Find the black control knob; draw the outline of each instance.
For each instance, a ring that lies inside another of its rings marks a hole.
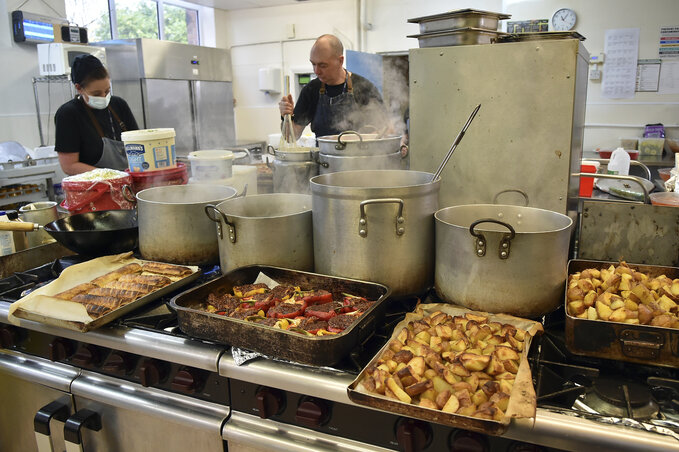
[[[303,401],[298,407],[295,416],[295,420],[299,423],[309,427],[317,428],[323,425],[328,420],[329,410],[327,404],[323,401],[314,399]]]
[[[430,426],[425,422],[412,419],[402,419],[397,423],[396,432],[396,436],[400,449],[406,452],[415,452],[423,450],[428,446],[432,438],[432,431]]]
[[[18,341],[18,333],[16,328],[8,325],[0,326],[0,348],[9,349],[17,345]]]
[[[81,346],[71,358],[70,361],[75,364],[81,366],[92,366],[97,365],[101,362],[101,358],[103,354],[101,349],[98,347],[90,344],[86,344]]]
[[[450,446],[450,452],[490,452],[489,440],[483,435],[478,433],[461,430],[452,435]]]
[[[138,374],[141,384],[146,387],[157,385],[157,384],[166,379],[168,372],[167,366],[163,363],[157,360],[151,359],[147,359],[142,362],[139,368]]]
[[[106,372],[119,375],[123,375],[131,373],[134,369],[135,361],[132,356],[124,352],[114,351],[108,357],[105,361],[101,369]]]
[[[75,349],[75,346],[72,341],[62,338],[56,338],[48,344],[49,350],[49,359],[53,361],[61,361],[66,359],[70,357],[73,353]]]
[[[282,391],[276,389],[263,387],[259,389],[256,394],[256,405],[259,411],[259,416],[263,419],[271,418],[271,416],[279,414],[283,409],[285,401],[285,397]]]
[[[188,393],[193,393],[200,390],[202,383],[202,377],[199,370],[190,368],[181,368],[175,375],[171,383],[171,387],[173,390]]]

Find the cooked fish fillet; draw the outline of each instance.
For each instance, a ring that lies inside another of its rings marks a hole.
[[[128,291],[135,291],[140,293],[144,295],[149,293],[157,289],[158,287],[146,284],[131,283],[116,281],[114,281],[109,283],[104,287],[114,289],[120,289]]]
[[[72,300],[73,297],[80,294],[89,292],[91,290],[97,287],[95,284],[89,283],[84,283],[76,286],[68,290],[62,292],[55,295],[56,298],[67,300]]]
[[[192,269],[182,266],[162,263],[156,262],[149,262],[143,264],[143,271],[146,272],[178,277],[190,275],[192,273]]]
[[[93,295],[109,297],[119,298],[124,301],[128,302],[137,299],[144,294],[141,292],[116,288],[104,287],[102,288],[98,287],[89,291],[88,294]]]
[[[141,273],[142,269],[141,265],[136,263],[132,263],[113,271],[103,275],[91,281],[94,284],[100,287],[104,287],[109,282],[118,280],[122,276],[128,274]]]
[[[164,276],[160,275],[145,275],[129,274],[121,276],[118,280],[120,282],[153,285],[151,286],[162,287],[171,284],[172,280]]]
[[[104,296],[85,294],[80,294],[73,297],[72,301],[87,305],[91,304],[95,304],[113,309],[117,308],[123,303],[123,299],[109,296]]]

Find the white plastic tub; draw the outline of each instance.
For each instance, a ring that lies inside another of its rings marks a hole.
[[[191,177],[197,180],[218,180],[231,178],[233,174],[233,169],[232,169],[234,157],[233,152],[226,150],[200,150],[189,153],[188,157],[191,167]]]
[[[175,130],[172,128],[161,128],[157,129],[146,129],[122,132],[121,138],[124,143],[130,171],[135,172],[152,171],[176,167],[175,142]]]

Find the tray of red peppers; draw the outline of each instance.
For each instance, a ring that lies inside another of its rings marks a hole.
[[[180,329],[188,335],[258,352],[266,355],[313,365],[330,365],[339,361],[374,331],[376,322],[383,321],[386,301],[391,291],[381,284],[268,266],[249,266],[236,269],[221,277],[189,290],[173,298],[169,305],[176,311]],[[257,283],[262,274],[279,285]]]

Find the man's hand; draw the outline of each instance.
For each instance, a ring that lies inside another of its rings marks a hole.
[[[283,97],[279,103],[279,110],[282,117],[288,114],[292,115],[294,110],[294,104],[291,93]]]

